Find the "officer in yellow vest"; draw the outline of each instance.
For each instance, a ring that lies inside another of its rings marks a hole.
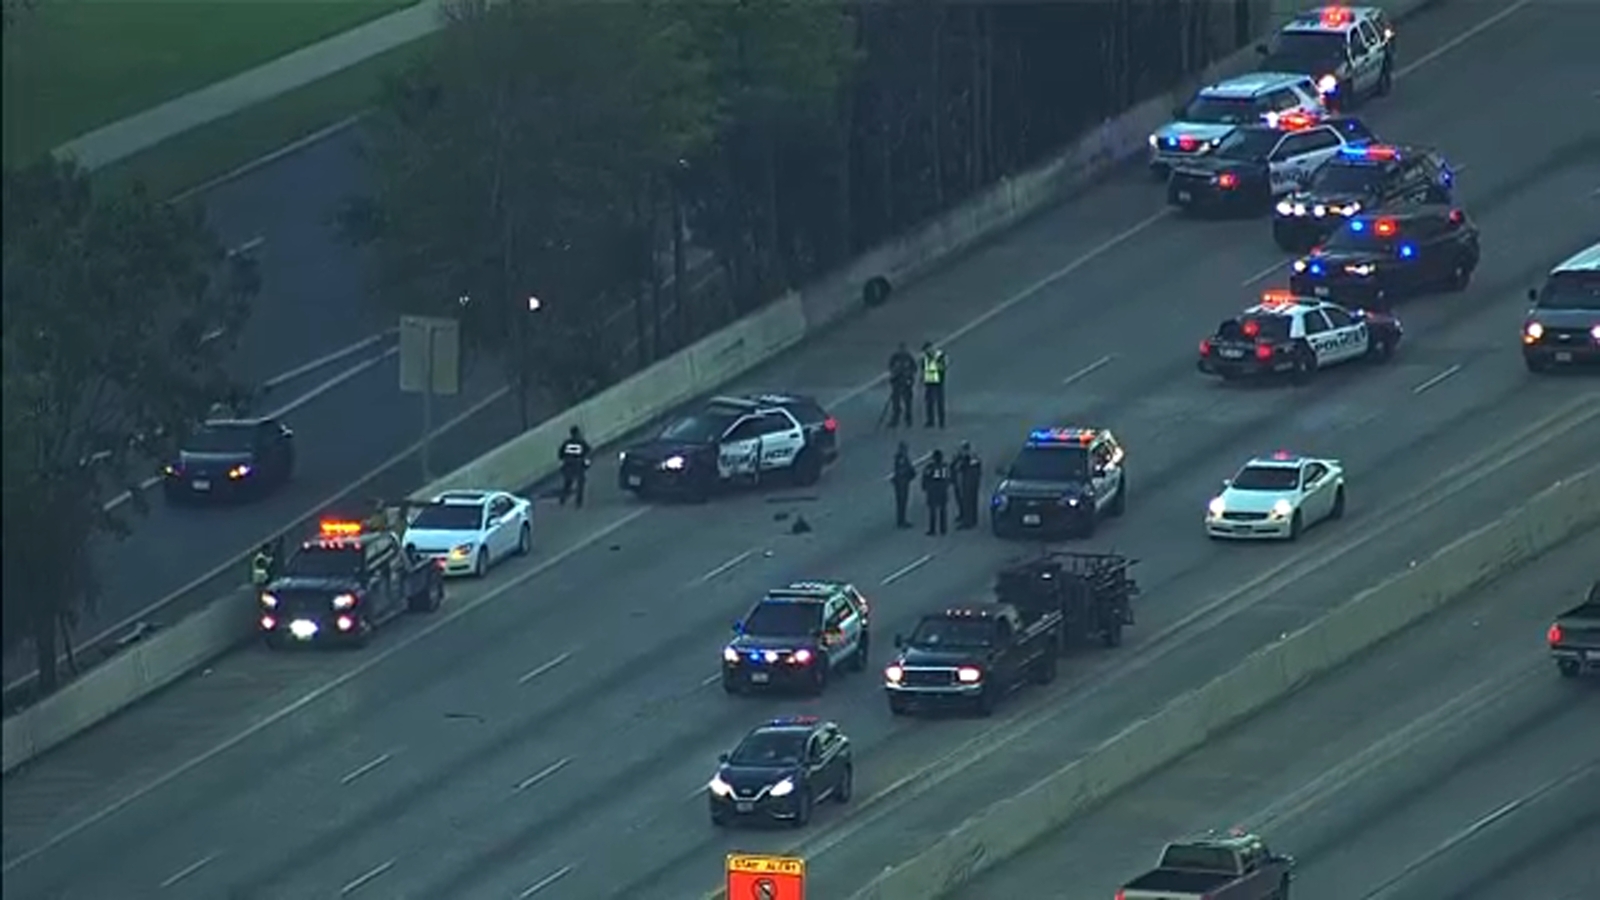
[[[251,581],[253,585],[263,586],[270,582],[276,563],[273,543],[269,542],[264,544],[258,549],[251,562]]]
[[[922,376],[925,412],[925,427],[934,427],[935,423],[941,428],[945,427],[945,387],[947,360],[944,351],[935,347],[931,342],[925,342],[922,348]]]

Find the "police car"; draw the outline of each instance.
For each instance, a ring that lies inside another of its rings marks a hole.
[[[1297,296],[1288,291],[1267,291],[1261,303],[1221,323],[1214,334],[1200,342],[1198,370],[1227,380],[1284,373],[1300,381],[1309,380],[1318,370],[1362,359],[1384,362],[1391,358],[1404,333],[1400,321],[1389,313],[1346,308],[1330,302]]]
[[[1600,244],[1595,244],[1567,259],[1550,272],[1541,289],[1529,289],[1528,296],[1532,305],[1523,323],[1521,340],[1525,364],[1530,371],[1541,372],[1558,365],[1600,364]]]
[[[1154,173],[1164,178],[1172,166],[1214,149],[1234,127],[1246,124],[1276,124],[1281,117],[1298,115],[1321,117],[1326,111],[1321,96],[1308,75],[1261,72],[1235,77],[1201,89],[1187,104],[1174,110],[1173,120],[1149,136],[1150,166]]]
[[[1353,303],[1385,305],[1397,297],[1438,289],[1461,291],[1469,285],[1480,256],[1478,229],[1461,208],[1444,205],[1423,205],[1359,214],[1346,220],[1324,244],[1292,263],[1290,289],[1296,294]]]
[[[438,561],[445,574],[483,577],[494,564],[514,556],[525,555],[531,551],[533,506],[530,500],[501,491],[487,490],[456,490],[444,492],[422,507],[411,520],[404,534],[403,543],[421,556]]]
[[[1280,117],[1276,127],[1267,125],[1241,126],[1229,133],[1212,152],[1174,167],[1168,186],[1168,204],[1188,210],[1256,213],[1268,209],[1274,199],[1293,192],[1310,182],[1317,168],[1347,147],[1373,141],[1373,134],[1363,121],[1347,115],[1318,119],[1297,115]]]
[[[710,819],[719,828],[741,821],[783,822],[799,828],[809,823],[817,804],[827,801],[849,803],[853,793],[853,754],[850,740],[836,723],[811,716],[794,716],[774,719],[752,729],[731,752],[720,754],[718,769],[707,785]]]
[[[1450,203],[1453,190],[1453,172],[1442,156],[1434,151],[1422,148],[1380,144],[1349,145],[1316,169],[1305,187],[1276,203],[1273,227],[1274,241],[1283,249],[1301,253],[1325,239],[1343,220],[1360,212],[1397,204]]]
[[[1107,428],[1054,427],[1033,430],[1011,464],[1000,469],[1001,479],[994,490],[990,504],[991,529],[996,536],[1006,537],[1030,534],[1049,535],[1067,532],[1091,538],[1102,516],[1120,516],[1126,509],[1127,484],[1124,447]]]
[[[1281,451],[1267,457],[1251,459],[1233,478],[1223,482],[1223,491],[1209,502],[1204,520],[1207,535],[1214,539],[1297,540],[1306,528],[1323,521],[1340,519],[1345,511],[1345,480],[1342,465],[1338,460],[1312,457]]]
[[[682,496],[701,501],[721,487],[740,483],[755,484],[772,475],[788,476],[794,484],[814,485],[837,456],[837,421],[813,398],[791,394],[765,394],[753,396],[712,398],[704,407],[669,424],[655,439],[626,448],[619,457],[619,486],[641,497]]]
[[[1327,102],[1348,107],[1367,96],[1387,94],[1391,88],[1395,66],[1395,31],[1385,12],[1377,7],[1326,6],[1299,14],[1282,28],[1268,45],[1258,45],[1257,50],[1263,57],[1261,68],[1277,72],[1294,72],[1310,75]]]
[[[871,647],[870,605],[854,585],[832,581],[796,582],[783,589],[770,590],[733,628],[735,637],[723,649],[722,684],[726,694],[738,694],[753,690],[799,688],[815,694],[823,693],[834,669],[863,670],[867,664]]]

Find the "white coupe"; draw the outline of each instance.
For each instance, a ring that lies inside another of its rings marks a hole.
[[[1294,541],[1308,528],[1320,521],[1342,518],[1345,508],[1345,488],[1342,464],[1338,460],[1307,457],[1280,451],[1268,457],[1252,459],[1231,479],[1225,481],[1223,492],[1210,501],[1205,518],[1206,533],[1213,539],[1273,539]]]
[[[531,551],[533,507],[532,501],[501,491],[458,490],[442,493],[420,509],[406,529],[403,543],[425,557],[440,561],[445,574],[483,577],[494,564],[513,555],[524,555]]]

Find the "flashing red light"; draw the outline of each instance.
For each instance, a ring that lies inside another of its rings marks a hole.
[[[1564,639],[1564,634],[1559,624],[1552,624],[1547,633],[1547,640],[1550,646],[1554,646],[1561,643]]]
[[[829,432],[833,432],[837,430],[838,426],[837,420],[832,417],[827,417],[823,423],[823,429]]]
[[[1178,148],[1184,152],[1192,152],[1198,147],[1198,140],[1191,136],[1184,135],[1178,138]]]
[[[339,616],[336,620],[336,626],[340,631],[347,632],[353,628],[354,624],[353,620],[348,616]]]
[[[1331,28],[1338,27],[1348,24],[1352,21],[1352,13],[1348,8],[1340,7],[1326,7],[1321,10],[1320,19],[1323,26]]]
[[[1464,212],[1459,209],[1452,209],[1449,215],[1449,221],[1455,224],[1461,224],[1464,220]]]
[[[1199,346],[1199,354],[1202,356],[1207,356],[1211,353],[1212,347],[1210,339],[1200,341]]]
[[[1389,237],[1395,235],[1398,230],[1395,220],[1386,218],[1377,220],[1374,225],[1374,230],[1377,235],[1383,237]]]
[[[1297,111],[1283,114],[1277,117],[1277,126],[1283,130],[1295,131],[1309,128],[1317,123],[1317,116],[1304,112]]]
[[[1219,175],[1217,181],[1218,187],[1227,190],[1235,188],[1238,183],[1238,178],[1235,174],[1228,172],[1224,172]]]
[[[1242,323],[1241,328],[1242,333],[1248,337],[1255,337],[1260,333],[1261,327],[1259,322],[1255,320],[1247,320]]]
[[[1272,453],[1272,458],[1277,461],[1288,461],[1296,458],[1294,454],[1286,450],[1279,450]]]
[[[263,631],[272,631],[276,626],[276,622],[274,618],[270,616],[263,616],[260,620],[260,626]]]
[[[1267,360],[1271,358],[1274,352],[1272,346],[1265,344],[1257,344],[1255,351],[1255,355],[1258,360]]]
[[[1114,900],[1126,900],[1126,891],[1123,889],[1118,889],[1115,895]]]
[[[362,525],[358,522],[327,520],[319,523],[319,533],[326,537],[337,537],[356,536],[362,534]]]
[[[1292,291],[1285,289],[1274,289],[1263,292],[1262,297],[1262,305],[1273,306],[1291,305],[1295,302],[1295,297]]]

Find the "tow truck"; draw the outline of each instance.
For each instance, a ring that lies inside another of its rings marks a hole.
[[[443,574],[439,564],[402,545],[392,525],[397,510],[403,520],[405,504],[392,504],[390,510],[364,520],[341,517],[322,519],[315,535],[301,543],[285,562],[282,571],[259,592],[259,629],[269,647],[332,642],[363,647],[382,623],[405,612],[432,613],[439,609],[444,598]]]
[[[1224,836],[1212,836],[1171,843],[1165,847],[1155,868],[1122,886],[1114,896],[1119,900],[1288,900],[1294,864],[1293,858],[1273,853],[1260,836],[1236,831]]]

